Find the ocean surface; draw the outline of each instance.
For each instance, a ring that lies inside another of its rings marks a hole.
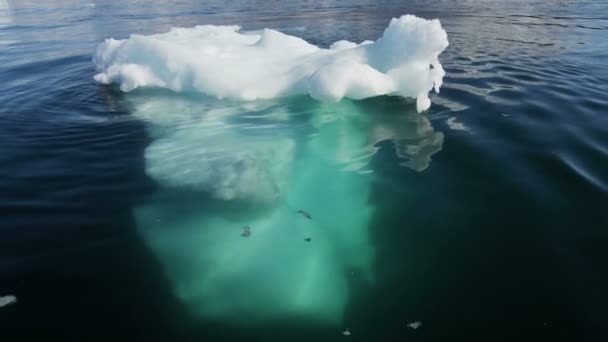
[[[15,295],[18,302],[0,308],[0,341],[607,341],[608,325],[608,1],[479,0],[475,1],[232,1],[25,1],[0,0],[0,296]],[[96,83],[95,50],[106,38],[127,39],[131,34],[150,35],[198,25],[238,25],[248,31],[272,28],[325,48],[342,39],[357,42],[379,38],[391,19],[405,14],[440,20],[451,45],[438,57],[446,72],[440,92],[431,94],[431,109],[418,114],[414,100],[393,96],[325,103],[303,95],[259,101],[220,100],[195,93],[144,88],[125,93],[116,86]]]

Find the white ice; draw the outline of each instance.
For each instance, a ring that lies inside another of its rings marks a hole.
[[[268,99],[299,94],[308,94],[318,100],[334,102],[343,98],[360,99],[389,94],[416,99],[418,112],[430,107],[428,94],[433,88],[438,92],[445,73],[438,59],[439,55],[448,45],[447,35],[438,20],[427,20],[410,15],[393,19],[380,38],[374,42],[366,41],[360,44],[339,40],[328,49],[320,48],[300,38],[269,29],[256,33],[241,32],[239,26],[199,26],[192,28],[175,28],[166,33],[148,36],[134,35],[124,40],[108,39],[98,47],[94,60],[99,72],[94,76],[97,81],[105,84],[116,83],[126,92],[141,87],[156,87],[167,88],[177,92],[194,91],[217,97],[242,100]]]

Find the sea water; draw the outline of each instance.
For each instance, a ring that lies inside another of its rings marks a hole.
[[[606,74],[606,2],[480,1],[459,3],[440,1],[382,2],[361,1],[310,3],[256,2],[158,2],[0,1],[0,162],[0,294],[16,296],[18,302],[0,308],[0,328],[6,341],[56,338],[63,340],[253,340],[276,341],[355,339],[364,341],[419,340],[601,340],[606,334],[606,211]]]

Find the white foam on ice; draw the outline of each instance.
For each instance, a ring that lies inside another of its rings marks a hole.
[[[108,39],[98,47],[94,60],[99,72],[93,78],[103,84],[116,83],[126,92],[141,87],[156,87],[167,88],[177,92],[199,92],[222,99],[226,98],[242,100],[268,99],[298,94],[310,94],[313,98],[324,101],[338,101],[344,98],[359,99],[389,94],[416,99],[418,112],[430,107],[429,92],[433,89],[438,92],[445,73],[438,59],[439,55],[448,45],[447,35],[438,20],[427,20],[410,15],[392,19],[381,38],[374,42],[368,41],[358,44],[342,40],[331,45],[329,49],[320,48],[300,38],[269,29],[256,33],[242,32],[238,26],[219,26],[207,25],[190,28],[174,28],[166,33],[147,36],[133,35],[124,40]]]

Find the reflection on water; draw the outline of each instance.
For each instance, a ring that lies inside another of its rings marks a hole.
[[[139,232],[163,265],[173,285],[175,295],[197,316],[235,320],[244,313],[254,316],[245,323],[265,322],[287,316],[304,317],[329,324],[341,324],[354,279],[369,285],[374,282],[372,267],[375,251],[369,233],[369,223],[375,207],[368,200],[374,174],[368,163],[381,141],[393,141],[397,155],[405,166],[420,171],[428,166],[431,155],[441,150],[444,134],[434,131],[428,119],[416,112],[414,106],[400,99],[382,98],[359,102],[347,101],[331,104],[317,102],[306,97],[298,97],[279,102],[229,103],[198,97],[176,96],[160,92],[140,92],[131,98],[135,116],[147,122],[154,140],[146,150],[146,172],[162,186],[156,196],[136,211]],[[243,237],[243,226],[251,233]]]
[[[369,119],[368,125],[369,129],[369,141],[374,146],[384,141],[389,141],[393,143],[396,155],[401,161],[400,165],[407,167],[415,171],[423,171],[430,165],[432,156],[441,151],[444,140],[444,134],[434,129],[427,115],[416,113],[403,99],[395,98],[379,98],[361,103],[367,113],[365,117]]]

